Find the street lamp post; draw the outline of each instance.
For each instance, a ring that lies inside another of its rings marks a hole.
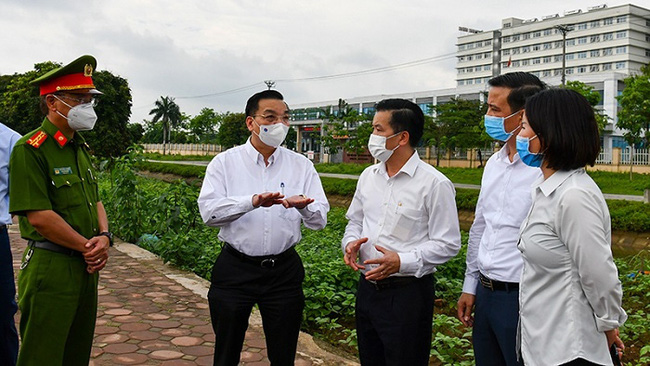
[[[562,69],[561,82],[562,86],[564,86],[566,81],[566,34],[572,30],[572,28],[566,25],[558,25],[554,27],[554,28],[558,30],[562,33],[563,42],[562,57]]]

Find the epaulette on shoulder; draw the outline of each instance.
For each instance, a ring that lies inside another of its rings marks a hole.
[[[39,130],[25,142],[31,146],[38,149],[47,138],[49,136],[44,131],[40,130]]]

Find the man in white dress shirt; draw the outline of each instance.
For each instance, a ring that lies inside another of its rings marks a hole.
[[[424,117],[422,110],[414,103],[401,99],[389,99],[378,102],[373,122],[373,131],[368,144],[369,152],[381,162],[369,167],[361,174],[353,200],[346,215],[349,220],[342,243],[345,263],[353,269],[361,271],[356,301],[356,322],[360,360],[362,365],[376,366],[387,365],[428,365],[431,344],[434,297],[434,284],[433,273],[436,267],[456,255],[460,248],[460,236],[454,189],[451,181],[429,164],[421,161],[415,149],[423,133]]]
[[[301,222],[309,229],[320,230],[326,225],[329,208],[319,177],[308,158],[279,146],[286,136],[289,126],[289,110],[280,93],[274,90],[267,90],[251,96],[246,105],[246,124],[252,135],[245,144],[230,149],[216,156],[207,167],[206,174],[198,200],[199,209],[204,222],[210,226],[220,227],[219,239],[225,243],[214,266],[208,298],[214,331],[216,335],[214,365],[226,365],[233,366],[238,364],[251,310],[256,303],[259,307],[267,343],[268,357],[272,365],[293,365],[304,304],[302,285],[305,270],[294,247],[301,239]]]
[[[476,364],[480,366],[491,365],[520,365],[516,352],[516,332],[519,315],[518,310],[519,283],[523,264],[517,245],[520,226],[531,205],[530,186],[541,174],[540,170],[525,165],[519,158],[516,148],[516,136],[520,129],[526,98],[546,87],[536,76],[521,71],[498,76],[489,80],[488,110],[485,119],[486,132],[494,139],[505,142],[503,148],[489,158],[484,171],[473,224],[470,230],[466,262],[467,266],[463,290],[458,302],[458,316],[465,326],[473,326],[473,342]]]

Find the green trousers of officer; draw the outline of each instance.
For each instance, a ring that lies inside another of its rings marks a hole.
[[[21,311],[20,330],[22,342],[18,358],[18,366],[54,365],[75,366],[87,366],[89,362],[93,339],[97,308],[97,294],[98,274],[88,274],[83,258],[71,256],[34,247],[34,252],[27,266],[20,271],[18,282],[18,304]]]

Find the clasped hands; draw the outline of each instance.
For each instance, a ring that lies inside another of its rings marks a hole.
[[[110,241],[108,237],[101,235],[90,238],[84,246],[86,250],[82,253],[87,265],[87,272],[91,274],[95,273],[101,270],[106,266],[108,258],[108,250],[110,246]]]
[[[365,237],[349,242],[346,246],[344,256],[344,263],[356,271],[360,270],[365,270],[365,265],[375,264],[379,266],[366,272],[365,275],[366,280],[376,281],[384,279],[391,275],[391,274],[399,272],[401,262],[398,253],[387,249],[379,245],[375,245],[375,248],[384,255],[380,258],[365,260],[362,264],[357,261],[361,245],[367,242],[369,238]]]
[[[283,205],[286,209],[293,207],[299,209],[303,209],[309,204],[314,202],[314,198],[309,198],[303,195],[296,195],[286,198],[279,192],[266,192],[262,193],[253,195],[252,199],[252,203],[254,207],[269,207],[273,205],[279,204]]]

